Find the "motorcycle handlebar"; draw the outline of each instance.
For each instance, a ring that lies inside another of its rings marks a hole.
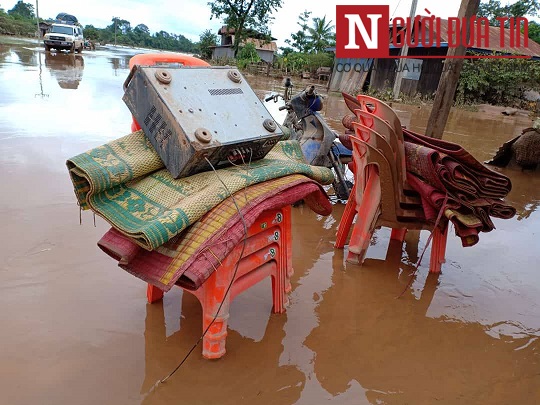
[[[277,109],[280,111],[284,110],[288,108],[287,106],[281,106]]]
[[[272,95],[268,96],[266,99],[265,97],[265,102],[267,102],[273,99],[274,97],[275,96]]]

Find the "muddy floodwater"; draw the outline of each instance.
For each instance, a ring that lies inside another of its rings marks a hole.
[[[35,43],[0,37],[0,222],[2,231],[0,249],[0,404],[329,404],[539,404],[540,396],[540,174],[511,169],[499,169],[512,180],[513,188],[507,199],[519,212],[513,220],[494,220],[497,230],[481,234],[479,244],[464,249],[451,229],[445,263],[439,276],[428,275],[429,251],[404,296],[395,299],[407,285],[429,234],[408,234],[402,249],[389,243],[390,230],[377,230],[363,267],[344,263],[346,252],[332,248],[344,205],[337,203],[331,216],[321,218],[305,207],[293,207],[293,286],[286,314],[272,315],[269,278],[232,301],[226,356],[217,362],[202,359],[200,346],[170,380],[151,391],[155,383],[172,371],[201,334],[201,309],[196,298],[176,288],[167,293],[162,303],[146,304],[146,284],[116,266],[95,244],[108,228],[104,220],[84,211],[79,225],[79,210],[65,164],[67,158],[129,133],[131,116],[121,97],[133,50],[104,48],[77,55],[47,54]],[[443,139],[460,143],[481,162],[491,157],[501,143],[517,135],[532,122],[526,114],[504,117],[497,109],[483,108],[478,112],[453,110]],[[424,131],[430,107],[394,105],[404,124],[416,131]],[[346,108],[340,96],[326,97],[324,114],[337,131]],[[280,79],[247,77],[259,97],[283,90]],[[296,89],[308,83],[295,79]]]

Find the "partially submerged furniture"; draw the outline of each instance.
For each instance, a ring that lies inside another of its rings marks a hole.
[[[362,264],[372,236],[376,228],[383,226],[392,228],[391,239],[403,241],[407,230],[428,230],[432,232],[433,242],[431,250],[430,272],[440,272],[445,255],[448,226],[443,229],[425,220],[420,197],[407,183],[403,134],[401,124],[396,114],[388,105],[377,99],[359,94],[354,110],[357,120],[353,123],[355,135],[350,137],[353,148],[353,170],[355,179],[354,186],[339,225],[335,245],[336,249],[344,247],[351,231],[347,260],[351,263]],[[350,99],[346,102],[350,107],[353,103]]]
[[[264,211],[249,228],[245,240],[240,242],[228,255],[221,264],[203,284],[196,290],[182,289],[195,295],[201,304],[203,317],[202,328],[203,332],[208,329],[203,339],[203,356],[208,359],[216,359],[222,357],[226,351],[225,346],[230,303],[236,296],[271,275],[272,280],[273,313],[285,313],[285,306],[288,302],[287,295],[291,288],[290,279],[293,273],[292,267],[291,238],[291,207],[287,206],[283,208]],[[147,293],[148,303],[159,301],[163,296],[163,291],[148,283]]]

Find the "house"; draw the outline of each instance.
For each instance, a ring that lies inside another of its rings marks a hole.
[[[264,35],[248,28],[246,32],[248,36],[243,43],[253,43],[259,57],[264,61],[268,63],[273,63],[275,53],[277,52],[276,38],[271,38],[269,43]],[[222,26],[217,33],[221,36],[221,44],[213,48],[212,59],[234,58],[234,51],[233,46],[235,39],[235,29]]]
[[[49,29],[52,24],[52,23],[47,22],[43,21],[40,21],[39,24],[40,38],[43,38],[45,34]]]
[[[401,87],[401,92],[412,97],[417,93],[430,96],[436,92],[443,69],[451,68],[451,62],[445,66],[443,57],[447,55],[448,49],[448,38],[444,36],[448,31],[448,20],[441,20],[441,46],[423,47],[421,43],[416,47],[409,49],[408,58],[402,61],[404,75]],[[350,93],[356,93],[369,86],[370,90],[384,90],[393,88],[396,74],[397,60],[392,58],[370,59],[336,59],[329,83],[329,90]],[[527,47],[512,48],[512,52],[500,47],[500,27],[489,26],[489,47],[477,48],[472,47],[466,50],[470,53],[489,53],[514,54],[530,56],[534,60],[540,60],[540,45],[529,38]],[[391,38],[389,46],[390,56],[399,56],[401,49],[393,46]],[[505,43],[510,44],[510,30],[505,29]],[[435,30],[432,34],[436,34]]]

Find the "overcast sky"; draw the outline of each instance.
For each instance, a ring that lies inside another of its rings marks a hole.
[[[75,15],[83,26],[91,24],[98,28],[103,28],[111,24],[112,17],[118,17],[129,21],[133,27],[142,23],[147,25],[151,32],[163,30],[170,33],[181,34],[193,41],[198,41],[200,34],[208,28],[217,33],[222,21],[214,19],[210,20],[210,9],[208,5],[208,0],[92,0],[84,1],[62,0],[39,0],[39,13],[41,18],[54,18],[60,11]],[[335,23],[335,15],[336,5],[361,4],[389,4],[391,14],[396,10],[394,16],[408,17],[412,0],[383,0],[379,1],[355,0],[283,0],[283,7],[274,14],[275,19],[270,27],[273,37],[277,38],[278,46],[285,46],[284,40],[290,38],[290,34],[298,30],[297,22],[299,14],[305,10],[312,11],[311,17],[321,17],[326,16]],[[432,14],[444,18],[457,15],[461,0],[418,0],[417,14],[427,14],[424,10],[427,6]],[[18,0],[0,0],[0,7],[9,10],[16,4]],[[35,0],[25,0],[31,4],[35,4]]]

